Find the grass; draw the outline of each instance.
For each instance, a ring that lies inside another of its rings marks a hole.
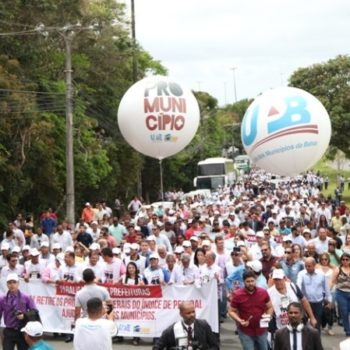
[[[322,193],[326,196],[330,195],[334,198],[334,190],[338,184],[338,171],[330,166],[330,162],[324,159],[322,159],[313,169],[315,172],[320,171],[321,175],[329,177],[329,185],[327,190],[323,190]],[[344,191],[342,195],[342,199],[350,206],[350,191],[348,188],[348,178],[350,178],[350,170],[340,170],[339,175],[345,176],[345,186]]]

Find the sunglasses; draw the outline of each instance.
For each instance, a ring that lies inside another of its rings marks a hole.
[[[292,251],[285,251],[285,254],[292,254]]]

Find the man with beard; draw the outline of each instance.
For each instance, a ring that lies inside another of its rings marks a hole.
[[[261,321],[263,318],[267,322],[271,317],[273,310],[269,295],[265,289],[256,287],[256,274],[252,271],[245,271],[243,276],[244,284],[244,288],[241,288],[235,291],[232,297],[229,311],[229,315],[233,320],[237,322],[238,328],[238,333],[243,350],[249,350],[254,348],[258,350],[267,350],[267,328],[261,328]]]

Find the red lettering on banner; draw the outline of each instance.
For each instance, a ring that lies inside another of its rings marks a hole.
[[[118,284],[98,284],[107,288],[112,299],[113,298],[162,298],[162,291],[161,286],[157,285],[153,286],[125,286]],[[64,283],[56,285],[56,295],[60,295],[75,296],[76,292],[80,290],[85,284],[79,283]],[[62,306],[71,306],[71,298],[65,298]]]
[[[82,283],[74,283],[62,282],[64,283],[57,284],[56,287],[56,294],[59,295],[66,295],[75,296],[75,294],[85,285]]]

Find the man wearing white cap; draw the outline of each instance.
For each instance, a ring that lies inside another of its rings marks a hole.
[[[143,276],[144,281],[146,284],[150,284],[155,285],[164,284],[165,280],[165,278],[164,273],[161,267],[159,267],[159,257],[157,253],[152,253],[150,256],[150,264],[145,270]]]
[[[43,328],[42,324],[38,321],[31,321],[27,323],[25,327],[20,330],[24,333],[24,338],[29,347],[29,349],[27,350],[53,350],[53,348],[47,343],[43,341],[42,336],[44,331]]]
[[[142,275],[146,267],[146,261],[147,263],[146,257],[140,255],[139,252],[139,244],[135,243],[132,243],[130,246],[130,255],[125,257],[124,262],[126,267],[130,261],[132,261],[137,265],[140,275]]]
[[[301,302],[306,312],[310,319],[311,324],[316,327],[317,321],[314,316],[310,305],[308,301],[301,291],[298,286],[291,282],[286,281],[284,271],[281,269],[274,269],[272,273],[272,277],[274,285],[267,290],[271,300],[274,311],[276,324],[275,325],[276,329],[280,329],[288,324],[288,316],[287,309],[288,305],[292,302]]]
[[[10,251],[10,247],[8,243],[4,242],[2,242],[1,244],[1,248],[0,265],[0,269],[7,265],[7,256],[9,255]]]
[[[42,242],[40,248],[40,252],[39,259],[40,263],[41,263],[46,267],[49,263],[53,263],[55,260],[55,256],[49,252],[49,242]]]
[[[10,274],[16,274],[20,277],[23,277],[24,269],[24,267],[18,263],[18,257],[16,256],[17,255],[12,253],[7,256],[8,265],[2,268],[0,273],[1,279],[5,279]]]
[[[0,297],[0,320],[3,316],[5,327],[3,334],[3,341],[2,345],[4,350],[13,350],[17,344],[17,350],[27,350],[28,347],[25,341],[23,333],[20,331],[22,322],[24,319],[25,313],[31,310],[36,310],[36,306],[30,296],[23,293],[19,290],[19,279],[17,274],[9,274],[6,279],[7,283],[8,292]]]
[[[26,261],[24,267],[24,279],[27,283],[31,279],[35,280],[37,279],[41,279],[42,274],[45,268],[45,264],[39,261],[39,257],[40,253],[36,248],[32,248],[30,252],[30,260]]]

